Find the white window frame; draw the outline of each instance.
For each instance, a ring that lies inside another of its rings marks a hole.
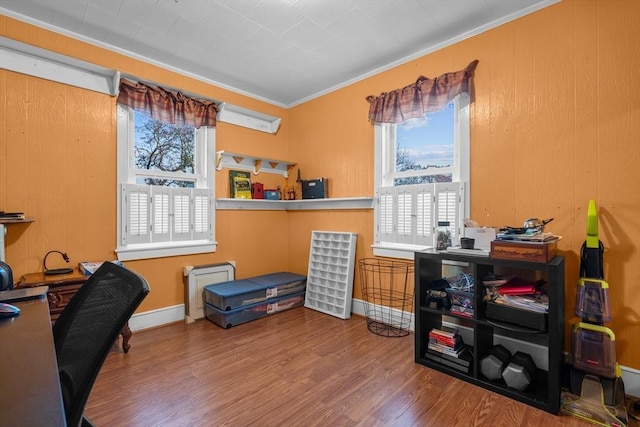
[[[468,185],[470,173],[469,99],[468,94],[461,94],[454,99],[454,168],[440,168],[433,173],[451,173],[453,182],[394,186],[394,178],[419,174],[424,175],[424,171],[395,172],[395,151],[396,125],[388,124],[376,124],[374,132],[375,148],[374,242],[372,246],[374,255],[398,258],[413,259],[415,251],[425,250],[435,247],[436,230],[438,221],[450,221],[454,244],[461,235],[464,219],[469,217],[469,196]]]
[[[215,127],[202,127],[196,130],[196,161],[194,174],[175,174],[137,169],[135,165],[135,130],[134,109],[117,104],[117,145],[119,197],[117,203],[117,247],[116,252],[119,260],[130,260],[215,252],[217,245],[215,241],[215,187],[214,183],[215,147]],[[136,184],[136,177],[151,175],[156,176],[165,176],[177,179],[183,178],[195,182],[194,188],[179,188]]]

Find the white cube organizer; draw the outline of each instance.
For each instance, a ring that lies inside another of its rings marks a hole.
[[[312,231],[306,293],[305,298],[305,307],[309,308],[343,319],[349,319],[351,314],[355,256],[357,234],[348,232]]]

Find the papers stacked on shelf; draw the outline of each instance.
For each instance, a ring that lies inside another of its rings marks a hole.
[[[504,232],[496,234],[496,240],[504,240],[525,242],[532,243],[545,243],[557,241],[561,239],[561,236],[557,236],[550,232],[524,233],[514,233]]]
[[[523,309],[543,313],[548,313],[548,297],[545,295],[508,295],[500,294],[493,302]]]

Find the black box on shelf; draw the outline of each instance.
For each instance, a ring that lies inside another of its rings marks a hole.
[[[320,199],[328,197],[328,178],[317,178],[319,179],[302,180],[302,199]]]
[[[491,302],[487,302],[486,313],[487,319],[494,320],[500,322],[504,322],[541,332],[545,332],[547,329],[547,313],[538,312],[519,308],[503,304],[496,303],[489,301]]]

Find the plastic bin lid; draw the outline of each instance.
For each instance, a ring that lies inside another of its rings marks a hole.
[[[223,315],[227,316],[235,314],[240,312],[247,311],[267,311],[259,309],[275,303],[285,303],[290,300],[298,298],[302,298],[304,300],[305,295],[305,291],[300,291],[298,292],[281,296],[273,299],[261,301],[234,308],[229,310],[224,310],[217,307],[209,303],[205,303],[208,308]]]
[[[205,291],[211,292],[223,297],[237,295],[241,292],[250,292],[264,289],[264,285],[247,279],[242,279],[217,283],[204,286]]]
[[[249,278],[250,281],[264,285],[273,286],[290,283],[291,282],[305,280],[306,276],[288,272],[278,272]]]

